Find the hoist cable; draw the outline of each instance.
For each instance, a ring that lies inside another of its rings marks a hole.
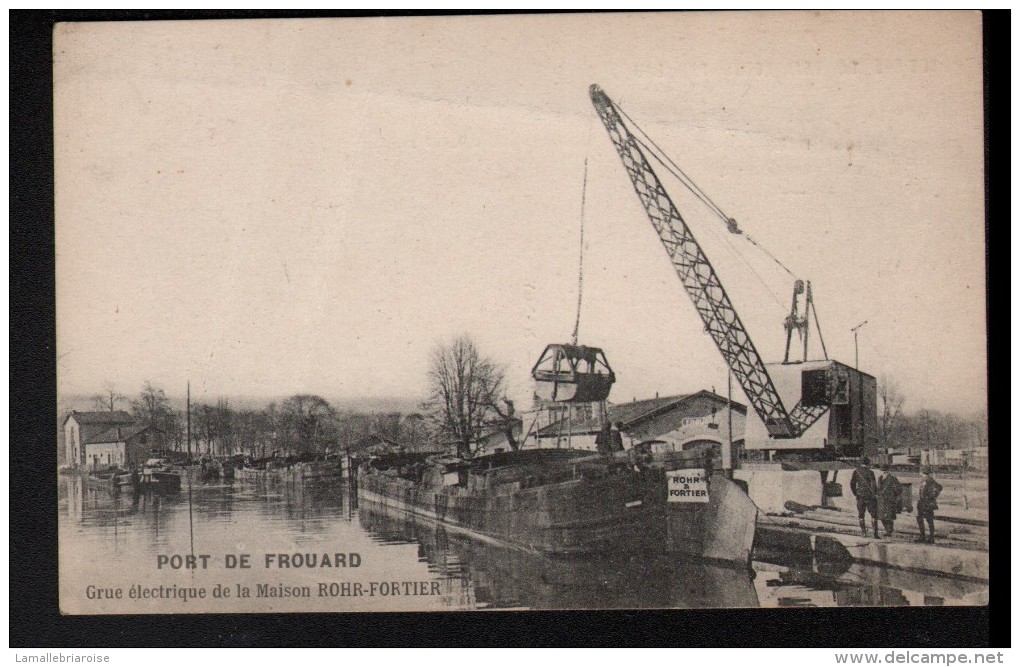
[[[732,230],[737,229],[734,221],[686,174],[624,110],[614,103],[613,105],[620,114],[625,117],[638,133],[647,140],[651,147],[636,137],[635,140],[684,186],[691,192],[727,225]],[[796,274],[772,253],[759,243],[742,231],[737,231],[751,243],[770,258],[787,273],[792,277],[797,278]]]
[[[814,318],[815,324],[823,354],[824,359],[829,360],[826,349],[816,307],[812,296],[810,307]]]
[[[770,298],[774,301],[781,307],[785,307],[782,302],[773,292],[770,286],[752,265],[746,257],[731,242],[728,235],[722,235],[723,241],[731,250],[736,260],[745,265],[747,269],[761,284]],[[672,174],[670,168],[656,152],[649,150],[639,139],[635,138],[639,145],[644,146],[651,156],[654,159],[666,170]],[[712,227],[705,227],[701,230],[717,239],[719,238]]]
[[[749,242],[756,247],[793,278],[797,278],[796,274],[772,253],[745,232],[736,227],[736,223],[730,218],[711,200],[698,192],[703,192],[679,169],[674,170],[670,165],[675,163],[665,154],[660,155],[661,149],[652,142],[657,150],[653,150],[641,140],[635,137],[635,141],[642,147],[670,174],[689,190],[726,224],[732,234],[734,229],[738,235],[742,235]]]
[[[663,165],[668,170],[675,170],[674,176],[678,178],[691,192],[726,223],[729,219],[719,206],[682,170],[628,114],[624,110],[614,103],[616,108],[633,126],[641,136],[645,138],[671,166]],[[645,145],[646,150],[652,151]]]
[[[774,255],[748,235],[749,234],[743,233],[744,237],[751,243],[757,247],[792,277],[796,279],[798,277]]]
[[[736,266],[741,266],[757,280],[766,295],[781,308],[786,308],[783,302],[770,285],[755,268],[744,254],[732,242],[729,234],[718,234],[712,226],[704,225],[699,225],[699,233],[703,232],[709,236],[717,243],[721,242],[720,249],[727,248],[730,254],[733,258]]]
[[[578,345],[579,326],[581,314],[583,291],[583,271],[584,249],[584,223],[588,160],[586,156],[584,163],[584,173],[582,186],[580,220],[580,238],[578,280],[578,288],[577,309],[572,338],[573,345]]]

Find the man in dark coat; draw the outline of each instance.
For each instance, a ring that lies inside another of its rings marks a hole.
[[[892,536],[896,517],[900,510],[901,502],[902,485],[896,477],[890,473],[888,464],[882,464],[878,482],[878,516],[883,525],[886,536]]]
[[[870,461],[867,456],[862,456],[858,465],[855,469],[850,481],[850,487],[857,500],[857,507],[862,535],[867,536],[865,517],[866,512],[870,512],[872,518],[873,532],[875,538],[879,538],[877,509],[878,501],[878,487],[874,472],[869,468]]]
[[[596,436],[596,444],[597,450],[600,454],[609,455],[618,452],[624,451],[621,429],[622,423],[617,421],[617,429],[613,429],[611,423],[607,421],[606,423]]]
[[[919,487],[917,509],[917,523],[920,535],[917,541],[921,542],[934,543],[935,539],[934,522],[934,513],[938,506],[936,501],[943,487],[934,479],[931,466],[924,466],[921,471],[924,477]],[[925,521],[928,525],[928,537],[925,536]]]

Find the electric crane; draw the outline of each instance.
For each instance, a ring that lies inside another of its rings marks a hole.
[[[791,442],[801,438],[831,410],[840,412],[828,424],[822,437],[820,448],[828,449],[830,454],[857,455],[876,440],[877,412],[874,377],[829,360],[807,363],[807,338],[808,318],[813,306],[809,282],[806,289],[803,317],[798,312],[798,295],[805,293],[805,285],[799,280],[795,285],[791,312],[786,321],[787,341],[784,365],[790,364],[790,344],[793,331],[797,329],[804,341],[804,363],[798,369],[799,393],[780,392],[708,258],[650,164],[646,151],[651,152],[632,132],[623,111],[594,83],[589,90],[592,102],[621,160],[634,189],[676,272],[704,325],[764,426],[775,450],[785,449],[781,441],[789,441],[789,448],[812,448]],[[730,232],[741,233],[734,220],[727,217],[726,222]]]

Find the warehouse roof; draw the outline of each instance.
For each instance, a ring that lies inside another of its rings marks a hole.
[[[99,434],[88,439],[87,444],[116,442],[120,442],[132,437],[150,428],[150,426],[145,424],[133,424],[124,426],[114,426]]]
[[[132,424],[135,420],[130,414],[122,410],[114,411],[75,411],[70,412],[63,422],[66,423],[72,416],[81,425],[124,424]]]
[[[608,406],[609,422],[614,425],[621,423],[625,431],[647,420],[680,407],[685,403],[699,397],[714,399],[723,404],[727,402],[726,398],[707,390],[703,390],[696,393],[653,398]],[[553,437],[569,433],[577,435],[598,433],[602,425],[597,414],[589,416],[582,413],[575,413],[572,418],[555,422],[539,430],[538,437]],[[731,403],[734,410],[746,415],[747,407],[734,401]]]

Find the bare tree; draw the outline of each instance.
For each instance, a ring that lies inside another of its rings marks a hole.
[[[224,398],[219,398],[214,409],[214,419],[216,423],[216,430],[219,437],[219,444],[218,453],[222,455],[230,455],[234,453],[236,439],[235,414],[231,408],[228,400]]]
[[[519,421],[516,415],[515,404],[503,394],[496,398],[496,394],[490,395],[492,401],[490,406],[493,412],[493,417],[490,421],[491,425],[503,433],[512,451],[517,451],[521,448],[516,428]]]
[[[271,423],[266,419],[264,411],[245,409],[237,412],[234,416],[232,426],[234,433],[233,437],[241,453],[257,458],[260,444],[265,447],[263,439],[267,437],[271,428]]]
[[[371,429],[373,433],[396,442],[403,442],[404,436],[402,428],[402,415],[399,413],[391,413],[373,414],[371,421]]]
[[[401,424],[401,439],[408,447],[410,451],[429,451],[434,445],[431,431],[424,415],[417,413],[412,413],[405,416]]]
[[[982,410],[974,417],[971,423],[976,437],[976,446],[981,447],[987,446],[988,438],[988,425],[987,412]]]
[[[884,375],[880,380],[878,386],[878,392],[881,405],[880,436],[884,447],[889,447],[895,424],[902,416],[902,408],[905,400],[897,384]]]
[[[960,448],[966,446],[967,427],[965,422],[959,415],[950,412],[941,415],[940,423],[937,426],[939,430],[939,443],[942,448]]]
[[[483,395],[488,405],[490,412],[487,422],[489,427],[499,431],[504,435],[512,451],[519,451],[520,443],[517,438],[516,426],[519,421],[517,417],[514,402],[507,397],[505,389],[505,369],[500,366],[493,364],[493,372],[481,380],[484,385]]]
[[[917,435],[917,441],[922,444],[925,449],[931,449],[938,441],[938,412],[927,409],[922,409],[917,412],[914,419],[915,423],[914,429]]]
[[[174,412],[168,399],[163,389],[146,380],[139,397],[131,403],[133,415],[142,422],[161,432],[166,431],[174,417]]]
[[[337,437],[340,448],[349,450],[360,440],[373,432],[374,422],[372,416],[353,412],[344,412],[338,415],[337,424]]]
[[[165,430],[166,444],[174,449],[174,451],[181,451],[183,447],[185,439],[185,417],[183,412],[179,410],[171,410],[165,423]]]
[[[194,404],[192,410],[192,417],[193,433],[196,443],[196,455],[200,453],[200,449],[197,445],[204,439],[206,444],[205,451],[206,454],[212,455],[213,451],[213,443],[218,435],[216,413],[215,409],[211,406],[207,404]]]
[[[287,452],[302,455],[329,453],[338,445],[339,437],[337,425],[337,412],[324,398],[315,395],[299,394],[289,398],[280,405],[281,444]]]
[[[94,409],[98,411],[116,411],[116,403],[127,401],[128,397],[116,391],[115,386],[112,382],[107,382],[104,387],[104,392],[92,395],[91,399]]]
[[[441,435],[456,444],[458,455],[471,456],[471,447],[499,415],[493,407],[502,399],[505,371],[501,366],[480,354],[473,340],[467,335],[461,335],[448,344],[440,344],[432,350],[428,373],[429,396],[424,406],[437,427]]]
[[[163,389],[155,385],[151,381],[146,381],[137,399],[131,401],[131,410],[134,417],[137,421],[150,427],[158,433],[157,437],[161,442],[160,447],[164,447],[168,444],[179,446],[178,438],[182,429],[180,421],[180,413],[173,408]]]

